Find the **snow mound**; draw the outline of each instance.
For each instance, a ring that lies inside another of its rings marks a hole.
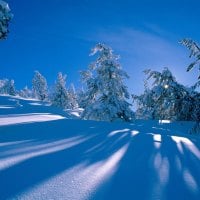
[[[14,120],[18,121],[18,119],[25,122],[24,120],[27,119],[27,122],[36,120],[36,114],[39,120],[40,121],[45,121],[49,119],[49,120],[66,118],[75,119],[79,117],[80,116],[76,113],[78,112],[77,110],[73,111],[71,110],[63,111],[63,110],[56,107],[51,106],[49,102],[44,102],[34,99],[26,99],[19,97],[9,96],[3,95],[5,96],[0,96],[0,110],[1,120],[7,120],[7,117],[12,117],[13,121],[14,124]],[[5,119],[2,119],[2,114],[4,118]],[[27,117],[22,117],[25,116]]]

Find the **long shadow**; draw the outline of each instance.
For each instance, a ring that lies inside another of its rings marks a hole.
[[[142,123],[133,125],[124,123],[113,123],[72,120],[60,120],[48,122],[8,126],[9,127],[0,127],[0,139],[1,143],[8,143],[8,146],[2,146],[2,151],[0,147],[0,159],[1,157],[1,152],[13,149],[13,155],[9,153],[8,158],[13,156],[31,153],[27,150],[15,154],[15,150],[23,147],[23,145],[11,145],[17,141],[35,141],[27,144],[27,146],[32,145],[36,145],[42,143],[43,145],[55,142],[53,148],[58,148],[58,150],[28,158],[22,161],[0,171],[0,199],[7,199],[18,196],[22,193],[63,172],[85,162],[89,166],[106,160],[127,144],[129,145],[127,150],[120,162],[117,169],[110,179],[107,179],[93,194],[90,198],[95,200],[120,199],[152,200],[157,199],[165,200],[168,199],[189,199],[194,200],[199,199],[200,194],[199,191],[200,186],[199,157],[181,142],[182,152],[176,143],[169,134],[174,127],[158,126],[153,122],[149,127]],[[60,144],[56,142],[76,137],[81,138],[79,143],[59,150]],[[160,141],[155,141],[154,134],[160,134]],[[121,132],[110,136],[110,132],[121,130]],[[40,151],[46,150],[44,145]],[[132,135],[137,130],[138,134]],[[196,147],[198,151],[200,147]]]
[[[51,139],[52,141],[69,138],[76,136],[81,136],[86,139],[76,145],[43,155],[39,155],[25,159],[25,160],[16,164],[12,165],[5,169],[0,171],[0,199],[7,199],[15,196],[29,189],[54,176],[83,162],[87,161],[88,165],[91,165],[97,162],[102,161],[110,157],[115,152],[116,152],[131,139],[127,137],[120,138],[121,135],[116,135],[112,137],[108,137],[108,134],[113,131],[113,125],[114,124],[102,122],[95,123],[90,121],[70,120],[60,120],[55,122],[55,121],[31,124],[26,124],[14,126],[2,127],[0,129],[1,132],[0,137],[0,142],[11,142],[29,140],[42,141],[45,145],[45,141]],[[116,124],[114,127],[120,129],[126,126],[126,124]],[[26,151],[22,153],[26,155]],[[93,148],[98,145],[100,145],[96,148]],[[15,156],[14,151],[12,156]]]
[[[94,195],[93,199],[98,200],[102,199],[107,200],[112,199],[119,200],[123,199],[127,200],[131,199],[138,200],[151,200],[160,199],[158,200],[176,199],[197,200],[200,196],[200,159],[195,155],[182,144],[177,144],[168,133],[172,133],[173,127],[167,127],[159,129],[164,126],[158,126],[158,129],[152,128],[153,123],[148,128],[143,125],[132,127],[139,130],[140,134],[134,136],[125,155],[120,163],[118,170],[106,185],[105,183],[100,190]],[[160,135],[160,141],[156,141],[150,133],[154,133]],[[182,145],[182,152],[178,147],[177,145]]]
[[[187,152],[183,150],[183,143],[173,141],[171,137],[169,136],[164,136],[161,148],[161,153],[162,157],[167,159],[169,167],[168,172],[168,179],[165,186],[164,194],[167,200],[168,199],[189,199],[194,200],[199,199],[200,195],[200,182],[195,182],[196,186],[195,187],[197,188],[191,188],[191,187],[193,183],[191,185],[189,178],[193,179],[191,174],[194,170],[198,170],[200,166],[195,166],[193,161],[190,159],[191,155],[191,152],[185,153]],[[189,167],[191,166],[195,167],[194,168],[194,169],[190,171]],[[200,171],[195,175],[200,175]],[[200,161],[198,161],[198,164],[200,164]],[[186,179],[187,177],[185,176],[188,176],[188,180]]]
[[[118,171],[114,175],[110,181],[110,182],[106,184],[95,194],[93,199],[97,200],[104,199],[104,200],[111,199],[126,199],[124,200],[133,199],[148,199],[148,185],[152,183],[150,183],[151,176],[149,165],[149,161],[154,151],[154,149],[152,137],[148,136],[144,139],[143,133],[140,133],[132,138],[128,149],[121,162],[120,163]]]

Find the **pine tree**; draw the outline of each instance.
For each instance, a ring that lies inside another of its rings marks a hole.
[[[193,41],[194,40],[188,39],[184,39],[180,42],[184,45],[190,50],[190,57],[195,57],[195,60],[187,67],[187,71],[189,71],[193,69],[195,67],[197,67],[199,71],[199,74],[197,82],[194,84],[193,89],[194,90],[200,87],[200,45]],[[200,93],[198,92],[193,91],[192,94],[193,92],[192,100],[193,98],[193,113],[192,111],[193,120],[197,121],[196,122],[194,126],[191,131],[191,133],[194,132],[200,132]]]
[[[138,107],[136,111],[137,117],[142,117],[148,119],[158,119],[181,120],[186,120],[191,119],[190,112],[185,113],[186,109],[191,109],[191,106],[188,101],[184,101],[189,98],[189,90],[184,86],[178,83],[168,68],[164,68],[164,69],[161,73],[156,71],[148,70],[144,71],[147,76],[146,82],[150,81],[149,80],[153,81],[152,84],[152,88],[145,87],[145,93],[139,96],[133,95],[133,99],[137,102]]]
[[[74,109],[78,108],[77,94],[76,93],[75,88],[73,84],[71,84],[68,90],[68,106],[70,109]]]
[[[45,78],[46,77],[44,77],[37,71],[36,70],[34,76],[32,80],[32,85],[33,93],[34,97],[40,100],[45,101],[43,100],[47,99],[48,95],[47,88],[47,82]]]
[[[87,102],[87,98],[85,90],[82,88],[83,89],[79,89],[77,92],[77,102],[79,107],[83,109],[85,109],[85,107],[86,107],[88,103]]]
[[[82,72],[82,77],[83,81],[86,85],[85,99],[87,102],[85,109],[82,114],[83,119],[110,121],[120,120],[129,121],[133,115],[133,114],[130,108],[130,105],[127,101],[129,97],[129,94],[126,87],[123,82],[125,78],[128,78],[128,75],[122,70],[120,65],[118,61],[119,57],[113,54],[113,52],[111,48],[103,44],[97,44],[92,51],[91,55],[97,55],[96,61],[92,63],[87,71]]]
[[[5,39],[6,38],[9,31],[8,28],[9,23],[13,15],[12,15],[9,7],[7,3],[1,0],[0,1],[0,40],[3,39]]]
[[[0,80],[0,94],[7,94],[7,86],[6,88],[7,82],[10,80],[6,79],[2,79],[4,80]]]
[[[152,119],[156,119],[155,112],[156,107],[155,106],[154,91],[146,87],[144,93],[140,95],[132,95],[133,101],[135,104],[136,102],[136,108],[135,115],[137,119],[146,119],[144,120]]]
[[[61,71],[59,74],[58,72],[57,80],[55,84],[55,88],[53,94],[52,101],[52,105],[56,106],[57,107],[63,108],[67,108],[68,95],[66,87],[66,75],[62,75]]]
[[[181,42],[183,45],[187,47],[190,51],[190,56],[188,57],[195,57],[195,60],[187,67],[187,71],[191,71],[194,67],[197,67],[199,72],[198,81],[194,84],[194,88],[196,88],[200,86],[200,45],[193,41],[194,40],[188,39],[183,39]]]
[[[15,85],[14,84],[14,80],[11,80],[8,82],[9,86],[8,84],[9,91],[8,89],[8,94],[11,95],[15,96],[16,94]]]
[[[32,90],[31,90],[26,86],[21,90],[19,92],[19,96],[23,97],[24,98],[32,98],[33,97]]]
[[[0,80],[0,94],[7,94],[15,96],[16,94],[15,86],[14,84],[14,80],[2,79],[4,80]]]

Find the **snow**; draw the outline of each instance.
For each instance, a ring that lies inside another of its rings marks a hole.
[[[18,155],[10,156],[9,159],[5,158],[6,159],[1,159],[0,168],[0,170],[4,169],[21,162],[34,157],[43,155],[54,152],[64,149],[70,148],[86,140],[88,138],[83,138],[73,137],[69,139],[64,139],[59,141],[53,142],[47,142],[44,144],[37,144],[35,147],[34,142],[33,140],[33,142],[30,140],[28,141],[30,145],[30,141],[32,145],[31,147],[24,147],[23,149],[19,149],[14,152],[16,153],[20,153],[20,155]],[[8,152],[2,154],[5,156],[10,155],[14,154],[13,153],[12,149],[11,151],[6,151]],[[30,153],[23,153],[27,151]]]
[[[164,85],[164,88],[167,89],[169,88],[169,85]]]
[[[192,135],[188,134],[193,124],[192,122],[166,122],[137,120],[130,123],[114,122],[115,123],[89,121],[81,120],[72,115],[73,111],[68,110],[65,112],[49,105],[48,103],[37,101],[33,99],[27,100],[16,97],[6,96],[0,96],[0,199],[27,200],[33,200],[37,199],[44,200],[48,199],[85,200],[99,200],[122,199],[127,200],[131,199],[138,200],[165,200],[178,199],[199,200],[200,194],[200,140],[199,135]],[[17,101],[23,106],[17,106]]]
[[[138,132],[140,131],[134,130],[132,130],[131,133],[132,136],[134,136],[140,133]]]
[[[49,121],[53,120],[64,119],[65,117],[58,115],[53,115],[49,113],[28,113],[30,114],[16,115],[9,115],[5,117],[0,117],[0,126],[7,125],[17,124],[22,123],[39,122]]]
[[[1,104],[0,109],[7,109],[14,108],[14,107],[6,105],[2,105]]]
[[[159,120],[159,123],[170,123],[172,121],[168,120]]]

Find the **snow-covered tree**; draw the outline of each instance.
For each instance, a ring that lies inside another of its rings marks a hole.
[[[14,80],[2,79],[4,80],[0,80],[0,94],[5,94],[14,95],[12,96],[16,95],[15,85],[14,84]]]
[[[82,88],[78,90],[76,95],[77,97],[77,102],[79,106],[79,107],[84,109],[87,105],[87,98],[85,90]]]
[[[61,73],[58,73],[57,79],[55,84],[55,88],[52,96],[52,105],[57,106],[55,107],[65,108],[67,107],[68,95],[66,87],[66,75],[64,75],[60,72]]]
[[[132,95],[133,100],[136,105],[135,117],[138,119],[154,119],[156,118],[155,113],[155,105],[154,92],[148,88],[145,88],[145,90],[143,94],[139,95]]]
[[[6,38],[9,31],[8,28],[9,23],[12,17],[11,11],[8,5],[5,1],[0,0],[0,40],[3,39],[5,39]]]
[[[164,68],[164,69],[161,73],[156,71],[148,70],[144,70],[147,77],[146,81],[152,80],[152,88],[146,87],[144,94],[139,96],[133,95],[134,100],[136,101],[138,106],[136,113],[138,118],[154,119],[158,119],[181,120],[187,120],[191,118],[191,112],[186,112],[186,109],[190,110],[191,106],[188,101],[184,101],[189,98],[189,90],[184,86],[178,83],[168,68]]]
[[[8,87],[9,89],[8,94],[13,95],[13,96],[16,95],[15,85],[14,84],[14,80],[10,80],[8,83]]]
[[[190,39],[184,39],[180,42],[184,45],[190,50],[190,56],[188,57],[195,57],[195,60],[187,67],[187,71],[189,71],[193,69],[195,67],[197,67],[199,72],[198,81],[195,83],[194,88],[200,87],[200,45],[194,41]]]
[[[193,113],[192,111],[193,116],[193,120],[197,121],[196,122],[194,126],[191,131],[193,134],[193,132],[198,133],[200,133],[200,93],[196,93],[196,96],[194,96]]]
[[[118,61],[119,57],[113,54],[113,50],[109,47],[103,44],[97,44],[92,51],[91,55],[97,55],[96,61],[92,63],[87,71],[82,72],[82,77],[83,81],[86,85],[86,91],[85,95],[87,104],[81,116],[85,119],[108,121],[123,120],[128,121],[132,118],[133,114],[130,108],[130,104],[126,101],[129,99],[129,94],[127,88],[124,84],[124,79],[128,78],[128,75],[122,70],[121,66]]]
[[[190,50],[190,57],[195,57],[195,60],[187,67],[187,71],[189,71],[193,69],[195,67],[197,67],[199,71],[199,74],[197,82],[194,84],[193,88],[194,90],[199,87],[200,87],[200,45],[193,41],[194,40],[188,39],[184,39],[180,42],[184,45]],[[193,91],[192,96],[193,102],[193,110],[192,114],[193,120],[197,121],[196,122],[194,126],[191,131],[192,132],[200,132],[200,93],[198,92]]]
[[[40,74],[39,71],[35,71],[34,78],[33,76],[32,83],[32,88],[34,97],[38,99],[43,101],[43,100],[47,99],[48,95],[47,88],[47,82],[45,78],[45,77]]]
[[[76,94],[75,89],[73,83],[68,90],[66,87],[66,75],[64,75],[60,72],[59,71],[57,78],[54,89],[52,96],[52,105],[54,105],[54,106],[66,109],[73,109],[78,108],[78,106]]]
[[[19,92],[19,96],[23,97],[24,98],[32,98],[33,97],[33,93],[32,90],[31,90],[26,86],[21,90]]]
[[[0,80],[0,94],[7,94],[7,90],[5,86],[7,83],[8,79],[2,79],[4,80]]]
[[[74,109],[78,108],[78,104],[76,91],[74,86],[75,85],[71,84],[68,90],[68,106],[70,109]]]

